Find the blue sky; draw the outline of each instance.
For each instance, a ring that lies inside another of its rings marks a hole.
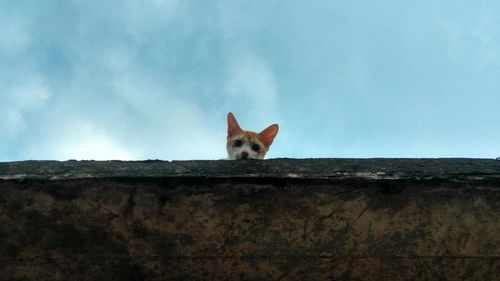
[[[267,157],[469,157],[492,158],[500,156],[500,2],[496,1],[227,1],[136,0],[132,1],[60,0],[0,1],[0,161],[35,159],[225,159],[226,113],[232,110],[243,128],[258,131],[273,123],[280,124],[280,131]]]

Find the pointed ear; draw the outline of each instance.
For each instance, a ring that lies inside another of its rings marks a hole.
[[[280,127],[276,124],[272,124],[274,125],[271,125],[258,134],[262,142],[268,147],[272,144],[274,139],[278,132],[279,128]]]
[[[230,111],[227,116],[228,126],[228,136],[231,136],[240,131],[242,131],[236,119],[232,113]]]

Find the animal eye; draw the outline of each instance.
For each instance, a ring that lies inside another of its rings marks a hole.
[[[235,140],[234,142],[234,146],[237,147],[241,147],[243,143],[242,142],[241,140]]]
[[[256,152],[259,152],[261,148],[260,145],[256,144],[253,144],[252,146],[252,150]]]

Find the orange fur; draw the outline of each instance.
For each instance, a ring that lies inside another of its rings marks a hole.
[[[230,159],[238,159],[247,158],[242,156],[242,153],[246,153],[248,158],[257,159],[263,159],[278,132],[279,128],[277,124],[274,124],[268,127],[259,133],[251,131],[242,130],[233,114],[228,112],[228,128],[227,145],[226,145]],[[259,151],[255,151],[252,149],[253,145],[257,145],[260,147]],[[235,144],[236,139],[237,140],[242,142],[241,146],[237,147]]]

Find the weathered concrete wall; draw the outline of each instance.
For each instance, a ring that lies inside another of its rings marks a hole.
[[[279,159],[262,161],[193,161],[171,162],[155,161],[133,162],[106,161],[30,162],[0,163],[0,280],[500,280],[500,161],[464,159],[315,159],[306,160]]]

